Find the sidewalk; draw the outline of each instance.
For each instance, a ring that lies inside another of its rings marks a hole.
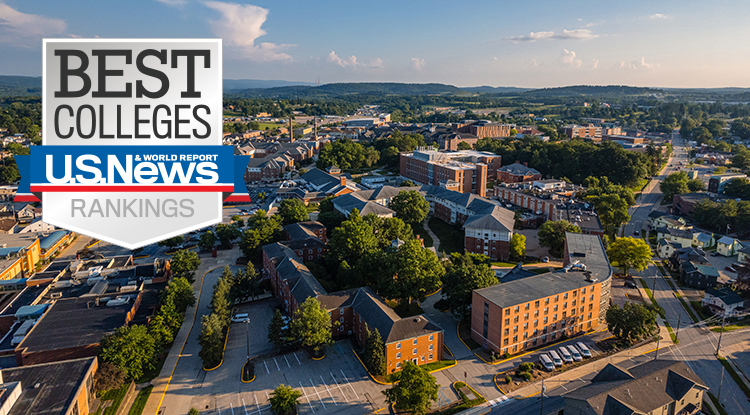
[[[439,238],[434,233],[428,226],[428,222],[430,218],[430,216],[429,216],[423,221],[423,226],[425,230],[430,236],[433,240],[433,247],[437,253],[438,249],[439,251],[440,242]]]

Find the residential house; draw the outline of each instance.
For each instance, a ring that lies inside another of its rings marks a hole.
[[[742,263],[743,264],[748,264],[749,267],[750,265],[750,243],[744,243],[743,241],[743,248],[738,251],[738,262]]]
[[[748,315],[748,309],[745,305],[745,300],[734,291],[727,287],[718,289],[714,288],[706,290],[703,298],[701,302],[703,306],[707,306],[714,314],[726,318],[741,318]]]
[[[0,234],[13,234],[17,232],[19,228],[18,225],[19,225],[15,218],[11,218],[9,219],[0,219]]]
[[[713,233],[707,232],[697,232],[693,234],[693,240],[692,245],[702,248],[709,248],[715,245],[716,241],[715,241]]]
[[[680,281],[690,287],[700,289],[706,289],[715,287],[720,276],[717,270],[712,266],[705,264],[696,263],[692,261],[687,261],[681,264]]]
[[[692,261],[696,263],[704,264],[708,264],[707,254],[700,248],[684,247],[675,250],[673,254],[669,258],[667,265],[673,270],[677,271],[681,270],[682,264],[688,261]]]
[[[592,378],[591,383],[563,395],[565,415],[593,415],[642,414],[688,415],[702,413],[703,395],[710,388],[684,362],[669,360],[653,360],[625,369],[609,363]]]
[[[660,238],[657,243],[657,255],[661,258],[667,258],[671,257],[675,250],[682,248],[682,245],[676,242],[669,241],[664,238]]]
[[[502,167],[497,170],[497,181],[503,183],[513,183],[530,181],[541,180],[542,176],[538,170],[528,167],[528,162],[521,163],[517,161],[515,163]]]
[[[663,226],[657,229],[657,239],[665,239],[670,242],[673,242],[680,245],[680,247],[691,247],[693,240],[693,234],[692,227],[688,229],[684,229],[668,227]]]
[[[663,227],[671,228],[676,229],[685,229],[691,227],[686,224],[685,219],[681,217],[677,216],[669,215],[662,215],[652,219],[650,228],[653,230]]]
[[[743,248],[743,244],[738,240],[734,238],[727,236],[723,236],[717,241],[716,248],[716,252],[725,257],[730,257],[738,254],[739,251]]]

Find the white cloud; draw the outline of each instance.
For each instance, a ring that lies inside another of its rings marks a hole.
[[[238,48],[243,57],[253,60],[265,61],[292,60],[291,56],[282,51],[294,45],[278,44],[267,42],[256,43],[256,39],[267,34],[261,27],[267,18],[268,10],[254,5],[243,5],[213,1],[205,1],[204,5],[221,13],[223,19],[210,21],[213,32],[222,38],[226,46]]]
[[[13,43],[24,46],[29,46],[40,38],[64,33],[67,27],[65,21],[58,19],[38,15],[22,13],[5,4],[0,0],[0,42]]]
[[[542,40],[556,39],[559,40],[590,40],[598,37],[599,35],[594,34],[588,29],[575,29],[571,30],[563,30],[562,33],[557,33],[553,31],[530,32],[530,35],[509,37],[505,39],[516,43],[521,42],[532,42]]]
[[[663,20],[671,18],[667,15],[659,13],[655,13],[657,14],[650,15],[649,14],[648,19],[653,20]]]
[[[349,58],[343,59],[336,54],[335,51],[331,51],[328,56],[328,61],[336,64],[344,68],[382,68],[384,65],[382,58],[376,58],[370,61],[370,63],[363,63],[358,60],[356,56],[352,55]]]
[[[164,4],[177,7],[182,6],[186,4],[186,0],[155,0],[157,1]]]
[[[425,65],[425,61],[424,59],[416,58],[411,58],[412,64],[412,68],[416,71],[422,71]]]
[[[595,59],[593,62],[592,67],[593,69],[597,69],[598,67],[599,61]]]
[[[580,68],[582,64],[582,59],[576,58],[576,54],[574,51],[570,51],[566,49],[563,49],[563,52],[560,57],[560,61],[565,65],[575,68]]]
[[[632,61],[628,63],[624,61],[620,61],[617,67],[625,69],[640,70],[648,70],[657,68],[661,67],[659,63],[650,63],[645,61],[645,57],[643,57],[637,61]]]

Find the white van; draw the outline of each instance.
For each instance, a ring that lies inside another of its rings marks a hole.
[[[573,359],[572,356],[565,346],[563,346],[559,348],[559,353],[566,364],[567,363],[573,363]]]
[[[572,356],[574,361],[576,361],[577,362],[582,360],[582,357],[578,350],[572,345],[568,345],[567,348]]]
[[[539,358],[542,365],[549,371],[554,371],[555,367],[552,361],[548,355],[544,354],[540,354]]]
[[[234,315],[231,320],[234,323],[244,323],[249,321],[249,314],[247,313],[241,313]]]
[[[591,353],[587,346],[583,343],[581,342],[577,342],[576,345],[577,347],[580,351],[582,355],[583,356],[587,358],[591,357]]]
[[[550,350],[549,354],[555,366],[562,366],[563,364],[562,360],[556,351],[552,350]]]

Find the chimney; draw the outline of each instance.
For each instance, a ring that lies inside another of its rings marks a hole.
[[[519,164],[521,162],[519,160],[515,160],[515,164]]]
[[[528,167],[528,162],[523,162],[522,164],[527,167]]]

